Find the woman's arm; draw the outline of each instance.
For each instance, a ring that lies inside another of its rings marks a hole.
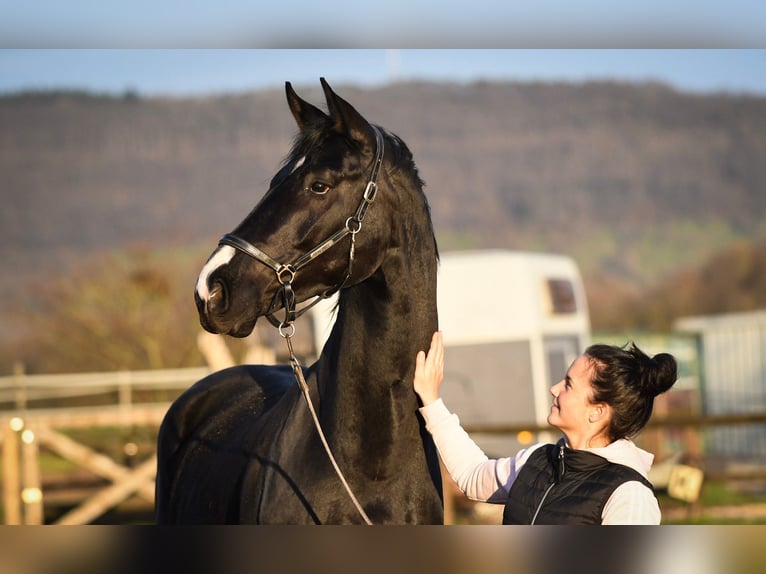
[[[505,503],[510,487],[511,459],[489,459],[479,446],[474,442],[460,424],[457,416],[449,411],[440,398],[419,410],[426,420],[426,428],[431,434],[445,468],[458,487],[469,499],[487,502]]]
[[[602,525],[658,525],[661,521],[661,514],[658,502],[652,491],[644,484],[638,481],[628,481],[619,486],[612,494],[608,500],[602,512]]]
[[[449,411],[439,396],[439,389],[443,379],[444,351],[441,333],[437,331],[432,338],[430,349],[427,354],[422,351],[417,354],[414,381],[414,387],[424,405],[420,410],[426,422],[426,428],[431,433],[445,467],[452,478],[463,493],[470,499],[493,502],[504,502],[508,494],[510,470],[510,459],[491,460],[471,438],[461,426],[457,416]]]

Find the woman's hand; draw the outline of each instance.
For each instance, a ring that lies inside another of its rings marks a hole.
[[[427,405],[435,401],[439,398],[439,388],[443,379],[444,355],[444,350],[441,331],[436,331],[432,337],[430,348],[427,354],[423,351],[419,351],[416,357],[416,365],[414,377],[414,389],[420,398],[423,404]]]

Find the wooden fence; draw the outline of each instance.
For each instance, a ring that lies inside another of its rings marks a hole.
[[[180,370],[40,376],[17,376],[0,378],[0,444],[2,450],[2,476],[4,520],[6,524],[43,524],[46,494],[40,464],[40,451],[44,449],[105,480],[108,484],[91,492],[73,508],[55,520],[57,524],[88,524],[131,497],[138,497],[148,505],[153,503],[157,453],[153,452],[136,465],[131,467],[62,432],[75,429],[106,427],[158,427],[172,399],[210,371],[206,368]],[[644,433],[659,432],[668,429],[684,429],[684,453],[701,456],[700,433],[703,429],[723,425],[749,425],[766,423],[766,413],[717,416],[690,416],[653,419]],[[486,427],[474,426],[466,430],[473,433],[502,434],[549,431],[548,427],[522,424]],[[68,401],[66,408],[45,407],[52,401]],[[445,495],[448,520],[453,500]],[[160,401],[151,401],[158,393],[167,395]],[[112,404],[87,404],[110,399]]]
[[[172,398],[209,372],[208,368],[176,370],[27,376],[21,375],[0,378],[0,437],[2,449],[3,510],[5,524],[42,524],[44,520],[43,506],[45,499],[40,461],[41,447],[107,481],[107,485],[92,492],[75,507],[56,519],[56,524],[88,524],[135,494],[148,504],[153,504],[156,454],[152,454],[133,468],[65,434],[62,430],[105,427],[159,427]],[[147,400],[159,394],[166,399],[155,403]],[[50,407],[46,405],[67,402],[67,407]]]

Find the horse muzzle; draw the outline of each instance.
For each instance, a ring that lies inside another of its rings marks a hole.
[[[224,284],[220,281],[214,281],[206,297],[202,298],[196,290],[194,296],[201,326],[207,331],[214,334],[223,334],[241,338],[250,335],[256,323],[257,315],[247,319],[245,314],[230,312],[230,298]],[[236,319],[229,318],[236,317]]]

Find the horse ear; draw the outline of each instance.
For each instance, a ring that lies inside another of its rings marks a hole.
[[[299,128],[303,130],[307,125],[327,119],[327,115],[316,107],[300,98],[294,90],[290,82],[286,82],[285,87],[288,104]]]
[[[330,116],[334,122],[334,129],[340,133],[346,134],[350,136],[352,140],[359,142],[365,147],[374,148],[376,144],[375,135],[373,129],[370,124],[356,109],[343,99],[333,92],[325,78],[319,78],[324,91]]]

